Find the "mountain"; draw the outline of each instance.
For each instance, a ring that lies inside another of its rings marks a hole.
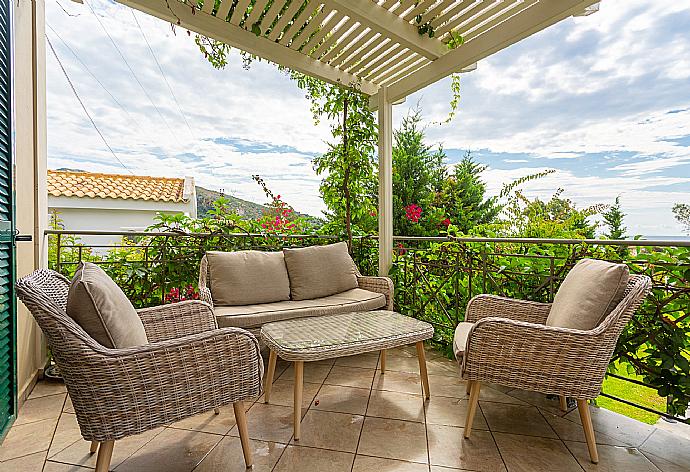
[[[262,205],[235,197],[231,195],[224,194],[198,186],[196,186],[197,204],[197,213],[200,218],[207,216],[209,210],[213,208],[213,204],[219,197],[224,197],[230,202],[229,207],[238,214],[248,219],[255,219],[261,217],[266,207]]]

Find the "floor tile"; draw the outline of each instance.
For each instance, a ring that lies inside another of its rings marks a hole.
[[[672,434],[666,431],[657,429],[644,443],[640,448],[641,451],[653,454],[677,465],[685,467],[690,471],[690,440]]]
[[[493,433],[497,445],[509,472],[551,472],[555,471],[564,472],[582,472],[581,467],[566,447],[563,442],[557,439],[501,433]]]
[[[591,463],[588,450],[586,443],[574,442],[565,442],[566,446],[576,458],[586,472],[616,472],[620,471],[631,472],[658,472],[658,468],[638,450],[636,448],[604,445],[598,445],[599,464],[595,464]]]
[[[59,462],[47,461],[43,470],[43,472],[80,472],[93,471],[93,468],[84,467],[75,465],[60,463]]]
[[[608,410],[590,405],[590,409],[593,425],[596,432],[604,433],[611,437],[624,442],[627,445],[638,447],[648,438],[655,429],[654,427]],[[575,409],[563,417],[581,424],[579,413],[577,409]]]
[[[414,357],[410,357],[388,356],[391,358],[387,358],[386,367],[386,371],[395,371],[402,372],[419,373],[419,363],[416,354]]]
[[[463,428],[439,425],[427,425],[430,461],[432,465],[484,472],[497,472],[506,471],[499,453],[490,432],[473,430],[470,439],[464,439],[463,434]]]
[[[314,402],[311,408],[317,410],[331,411],[351,414],[364,415],[367,409],[367,404],[369,400],[370,390],[368,389],[330,385],[323,385],[316,396],[314,398]]]
[[[307,362],[304,363],[303,381],[306,383],[314,383],[321,384],[328,375],[331,369],[331,365],[324,365]],[[276,375],[276,379],[291,381],[294,381],[294,366],[291,364],[279,377]]]
[[[543,416],[555,431],[560,439],[566,441],[585,442],[584,431],[582,425],[548,412],[542,412]],[[624,441],[612,437],[600,432],[595,432],[595,439],[598,444],[602,444],[616,446],[625,446],[627,445]]]
[[[389,419],[366,417],[357,453],[365,455],[423,463],[428,463],[427,444],[424,424],[420,423]]]
[[[272,386],[270,397],[270,404],[275,405],[290,406],[291,408],[294,404],[294,380],[276,380]],[[322,384],[317,383],[303,382],[302,407],[305,408],[309,407],[314,397]],[[264,402],[264,394],[257,400],[262,403]]]
[[[305,472],[309,471],[350,472],[354,458],[354,454],[303,447],[295,446],[288,446],[286,450],[275,467],[273,472]]]
[[[480,400],[500,403],[504,403],[524,405],[528,405],[528,403],[522,400],[504,392],[488,386],[482,384],[480,391]],[[464,397],[469,399],[469,396]]]
[[[513,389],[507,396],[531,405],[539,407],[540,409],[548,411],[553,414],[561,416],[565,415],[567,412],[562,411],[560,408],[560,402],[558,398],[548,398],[547,395],[541,393],[517,389]],[[498,401],[493,399],[490,401]]]
[[[50,445],[51,440],[57,423],[57,419],[49,419],[21,425],[14,424],[0,447],[0,461],[4,461],[15,458],[24,456],[42,451],[47,451]]]
[[[655,455],[650,453],[642,452],[660,471],[665,472],[688,472],[688,467],[675,464],[668,461]]]
[[[88,467],[95,467],[96,464],[97,454],[90,454],[90,442],[80,438],[68,446],[54,452],[52,448],[48,458],[53,461]],[[111,467],[116,467],[145,446],[157,436],[163,432],[164,428],[157,428],[138,435],[129,436],[117,441],[114,446],[111,462]]]
[[[232,427],[236,425],[234,411],[231,405],[220,408],[220,414],[216,414],[213,410],[192,416],[171,424],[170,426],[179,429],[183,429],[224,435],[228,433]]]
[[[365,369],[335,365],[323,383],[330,385],[338,385],[370,389],[371,387],[375,371],[374,369]]]
[[[170,428],[163,431],[133,455],[116,468],[118,472],[136,471],[159,472],[189,472],[219,443],[222,437],[206,433],[174,429]]]
[[[14,425],[20,425],[42,420],[51,419],[57,419],[64,405],[66,394],[56,394],[27,400],[22,406]]]
[[[64,413],[60,417],[48,453],[47,457],[50,458],[61,451],[75,443],[80,442],[85,442],[82,437],[80,429],[75,415]]]
[[[538,436],[550,438],[559,438],[536,407],[480,401],[479,404],[483,414],[491,431],[534,436]]]
[[[34,387],[29,396],[28,399],[32,399],[51,395],[60,394],[65,394],[67,391],[65,384],[61,382],[43,381],[39,381]]]
[[[376,390],[383,390],[414,394],[422,394],[422,389],[419,374],[391,371],[389,371],[384,374],[376,373],[373,384],[373,388]]]
[[[428,465],[419,463],[401,461],[397,460],[357,455],[354,462],[352,472],[370,472],[374,471],[379,472],[428,472]]]
[[[433,375],[429,375],[430,392],[432,396],[442,396],[458,398],[468,398],[466,391],[466,382],[459,377],[438,375]]]
[[[390,391],[383,391],[373,390],[371,396],[367,410],[367,416],[422,422],[424,421],[424,404],[423,397],[418,394],[413,394]]]
[[[432,397],[426,402],[426,418],[427,424],[437,424],[464,427],[467,413],[468,400],[446,397]],[[473,423],[473,429],[489,430],[480,408],[477,408]]]
[[[348,356],[336,359],[335,364],[337,366],[341,366],[376,369],[377,368],[379,359],[379,353],[367,353],[353,356]]]
[[[71,399],[68,395],[65,401],[65,403],[62,410],[63,412],[70,413],[74,414],[75,413],[73,405]]]
[[[45,451],[40,452],[9,460],[5,462],[0,462],[0,472],[30,472],[41,471],[46,457]]]
[[[228,437],[222,439],[220,443],[212,450],[194,470],[194,472],[246,472],[244,458],[240,439],[237,437]],[[253,458],[253,467],[250,472],[270,472],[279,459],[286,446],[282,444],[253,440],[249,440]]]
[[[287,445],[293,433],[293,408],[289,407],[259,403],[255,403],[247,414],[247,419],[249,435],[251,439],[282,443]],[[237,436],[237,427],[234,427],[229,434]]]
[[[452,376],[455,377],[460,378],[460,367],[456,361],[445,358],[440,357],[435,359],[427,359],[427,370],[429,374],[436,375]]]
[[[356,452],[364,416],[343,413],[309,410],[304,417],[301,424],[301,436],[299,441],[292,440],[291,444],[302,446],[333,450],[344,452]]]

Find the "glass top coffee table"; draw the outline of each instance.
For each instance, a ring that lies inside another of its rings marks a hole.
[[[422,387],[425,397],[429,398],[430,394],[423,341],[432,337],[434,330],[430,324],[395,312],[382,310],[315,317],[308,317],[269,323],[262,326],[261,337],[270,350],[269,362],[265,377],[264,403],[269,401],[277,357],[293,362],[295,375],[293,412],[294,430],[294,439],[299,440],[300,428],[304,362],[315,361],[376,351],[381,353],[381,374],[385,372],[385,350],[409,344],[416,344]]]

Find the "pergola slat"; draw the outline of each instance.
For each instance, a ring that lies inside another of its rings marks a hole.
[[[354,19],[348,18],[345,22],[338,26],[336,30],[331,32],[330,36],[317,47],[310,55],[314,58],[319,58],[325,52],[329,51],[337,41],[343,38],[342,44],[345,45],[350,33],[358,28]]]
[[[379,33],[369,28],[360,38],[344,47],[342,53],[338,55],[335,59],[328,61],[332,66],[339,67],[344,63],[361,51],[371,43]]]
[[[246,23],[245,29],[251,30],[252,26],[260,19],[260,17],[269,1],[270,0],[256,0],[251,12],[247,19],[245,23]]]
[[[365,60],[383,48],[390,47],[392,43],[389,39],[386,38],[379,42],[380,36],[375,36],[371,42],[363,47],[356,53],[345,60],[338,68],[342,70],[347,70],[355,64],[359,63],[360,61]]]
[[[261,20],[260,27],[262,32],[267,31],[274,22],[278,17],[278,16],[285,6],[286,2],[279,0],[274,0],[273,2]]]
[[[436,32],[440,38],[442,36],[446,33],[457,28],[461,24],[466,21],[470,18],[477,14],[486,4],[480,1],[467,6],[467,7],[460,12],[460,14],[436,29]]]
[[[274,27],[268,36],[268,40],[275,41],[283,31],[289,23],[297,14],[303,2],[297,1],[292,1],[288,7],[280,17],[276,23]]]
[[[310,51],[324,39],[326,35],[330,33],[340,22],[345,20],[333,10],[327,14],[325,20],[316,30],[311,33],[311,37],[303,36],[309,40],[304,45],[299,47],[305,54],[310,55]]]
[[[381,67],[402,58],[399,56],[404,56],[407,50],[401,44],[396,44],[395,46],[380,54],[372,61],[367,64],[360,64],[355,68],[351,71],[360,77],[367,77]]]
[[[510,8],[508,8],[477,25],[473,28],[461,33],[465,41],[469,41],[499,24],[506,19],[527,9],[535,4],[540,0],[526,0],[524,1],[517,1],[512,4]]]
[[[441,14],[448,8],[454,4],[456,0],[444,0],[439,2],[434,6],[426,11],[421,18],[421,24],[425,24]]]
[[[436,28],[441,25],[452,19],[466,8],[468,7],[468,0],[457,0],[451,8],[445,11],[440,15],[434,18],[430,23],[432,28]]]
[[[379,87],[370,82],[321,62],[262,37],[254,34],[238,26],[231,24],[220,18],[198,11],[194,15],[190,6],[175,0],[120,0],[121,3],[174,24],[179,21],[180,26],[210,38],[224,42],[228,45],[258,56],[286,67],[323,80],[331,83],[348,85],[358,83],[361,91],[368,95],[376,94]]]
[[[447,49],[439,40],[426,37],[419,35],[417,28],[411,25],[400,17],[383,9],[371,0],[323,0],[346,15],[380,32],[392,40],[402,44],[406,47],[433,60],[443,55]]]
[[[416,16],[422,13],[428,9],[436,1],[434,0],[430,1],[422,0],[412,9],[406,13],[403,17],[404,20],[408,22],[412,21]]]
[[[453,73],[458,72],[476,62],[574,14],[581,12],[597,0],[555,0],[549,1],[541,0],[524,11],[505,20],[499,27],[495,27],[431,63],[425,67],[393,84],[388,87],[389,98],[394,102],[398,101],[415,92]],[[375,109],[378,105],[378,97],[371,97],[369,106]]]
[[[280,43],[287,46],[291,40],[296,39],[295,37],[300,34],[300,30],[308,22],[316,23],[317,19],[321,17],[321,13],[323,10],[323,5],[318,1],[316,2],[309,2],[301,13],[294,20],[292,24],[288,27],[279,40]]]
[[[233,25],[239,25],[244,18],[244,16],[249,5],[252,0],[239,0],[234,9],[231,16],[230,21]]]
[[[224,20],[228,17],[228,13],[229,14],[233,4],[233,0],[222,0],[220,5],[217,11],[215,16],[220,19]]]

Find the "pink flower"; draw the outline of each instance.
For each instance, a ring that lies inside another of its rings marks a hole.
[[[405,207],[406,217],[408,220],[414,223],[418,223],[422,213],[422,208],[415,204],[411,204]]]

